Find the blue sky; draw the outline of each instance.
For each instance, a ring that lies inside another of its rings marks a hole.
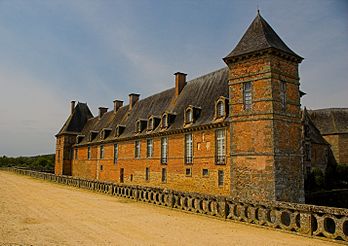
[[[53,153],[55,148],[55,136],[69,114],[69,101],[75,100],[87,103],[95,115],[99,106],[105,106],[111,108],[113,99],[120,99],[128,103],[128,93],[140,93],[142,98],[170,87],[174,85],[174,73],[180,71],[188,74],[188,80],[225,66],[221,58],[232,50],[256,15],[258,5],[262,15],[289,47],[305,59],[300,66],[301,89],[307,93],[301,104],[311,109],[330,107],[348,107],[348,0],[308,0],[296,1],[278,0],[272,1],[252,0],[248,1],[164,0],[113,0],[98,1],[94,0],[73,1],[55,0],[46,1],[40,0],[0,0],[0,155],[14,156]]]

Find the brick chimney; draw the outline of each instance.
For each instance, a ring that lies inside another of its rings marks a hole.
[[[133,110],[132,109],[138,100],[139,100],[140,94],[131,93],[130,95],[129,93],[129,110]]]
[[[119,109],[119,108],[123,106],[123,101],[119,100],[115,100],[113,101],[114,105],[114,113],[116,113]]]
[[[102,116],[107,112],[108,108],[104,107],[99,107],[99,118],[100,120]]]
[[[186,78],[187,74],[179,72],[177,72],[173,75],[175,75],[175,91],[177,97],[179,95],[186,84]]]
[[[72,115],[73,112],[75,107],[75,102],[73,99],[70,104],[71,110],[70,109]]]

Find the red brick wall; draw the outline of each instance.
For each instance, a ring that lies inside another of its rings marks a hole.
[[[89,178],[94,178],[120,183],[120,169],[124,167],[124,183],[129,184],[148,186],[167,188],[177,190],[210,194],[230,195],[230,188],[229,129],[225,127],[226,145],[226,165],[219,165],[215,164],[215,130],[197,131],[193,133],[193,164],[185,164],[184,155],[184,134],[168,135],[168,160],[167,164],[160,164],[161,142],[161,137],[157,137],[153,138],[154,149],[153,158],[146,158],[146,138],[141,140],[141,157],[135,160],[134,153],[134,140],[122,142],[118,142],[119,148],[118,160],[116,164],[113,163],[113,153],[114,143],[104,144],[104,159],[99,159],[100,146],[91,146],[92,150],[92,156],[91,160],[87,160],[87,146],[81,147],[79,149],[78,159],[73,161],[72,168],[72,172],[73,176]],[[224,185],[221,187],[218,186],[218,170],[224,170]],[[161,176],[162,168],[167,168],[167,181],[162,183]],[[145,170],[147,166],[150,170],[149,181],[145,181]],[[206,178],[202,176],[202,169],[209,169],[209,174]],[[186,168],[192,168],[192,176],[186,176],[185,171]],[[100,169],[102,164],[103,170]]]

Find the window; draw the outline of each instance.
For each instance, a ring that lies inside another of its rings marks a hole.
[[[135,158],[140,158],[140,142],[141,141],[137,140],[135,142]]]
[[[103,165],[100,165],[100,171],[103,171]]]
[[[192,133],[188,134],[186,134],[185,137],[185,163],[188,164],[192,163],[193,161],[193,148]]]
[[[280,95],[282,110],[285,111],[286,109],[286,82],[282,81],[280,83]]]
[[[216,148],[215,152],[216,151],[215,155],[216,159],[216,164],[225,164],[225,130],[223,129],[217,129],[215,133],[216,135],[216,142],[215,144]]]
[[[130,180],[132,183],[133,179],[133,174],[131,174],[130,176]]]
[[[154,119],[152,118],[150,118],[148,122],[148,130],[153,130],[154,126],[153,121],[154,123]]]
[[[162,183],[165,183],[167,180],[167,172],[166,168],[162,168],[162,179],[161,177]]]
[[[224,182],[224,171],[222,170],[218,170],[218,186],[223,186]]]
[[[244,109],[247,109],[245,110],[251,109],[252,101],[252,86],[251,82],[247,82],[245,83],[244,84]]]
[[[223,101],[219,101],[217,104],[217,118],[220,118],[225,116],[225,105]]]
[[[149,181],[150,170],[149,167],[146,167],[145,174],[145,181]]]
[[[124,183],[124,168],[121,168],[120,171],[120,183]]]
[[[190,168],[186,168],[185,171],[185,175],[188,176],[192,176],[192,169]]]
[[[186,120],[185,118],[185,123],[192,123],[193,121],[193,110],[190,108],[186,110],[186,115],[185,113]]]
[[[91,158],[91,148],[89,145],[87,151],[87,157],[89,161]]]
[[[167,114],[164,114],[162,117],[162,128],[167,128],[168,126],[168,118]]]
[[[75,152],[75,158],[77,161],[78,157],[78,149],[76,147]]]
[[[114,144],[114,164],[116,164],[118,159],[118,144]]]
[[[104,159],[104,145],[101,145],[100,148],[100,159]]]
[[[142,122],[138,121],[136,123],[136,132],[139,132],[137,133],[141,132],[141,123]]]
[[[168,139],[167,137],[163,137],[162,139],[161,137],[161,162],[162,164],[166,164],[167,162],[168,145]]]
[[[153,157],[153,139],[147,139],[147,158],[149,158]]]
[[[209,175],[209,170],[207,169],[202,169],[202,176],[204,177],[208,177]]]

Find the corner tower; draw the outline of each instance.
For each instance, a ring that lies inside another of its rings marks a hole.
[[[231,186],[232,196],[242,200],[252,200],[263,201],[276,200],[296,202],[304,202],[304,190],[301,151],[301,119],[298,65],[303,59],[291,50],[287,46],[258,12],[256,17],[236,47],[223,59],[229,68],[229,89],[231,120]]]

